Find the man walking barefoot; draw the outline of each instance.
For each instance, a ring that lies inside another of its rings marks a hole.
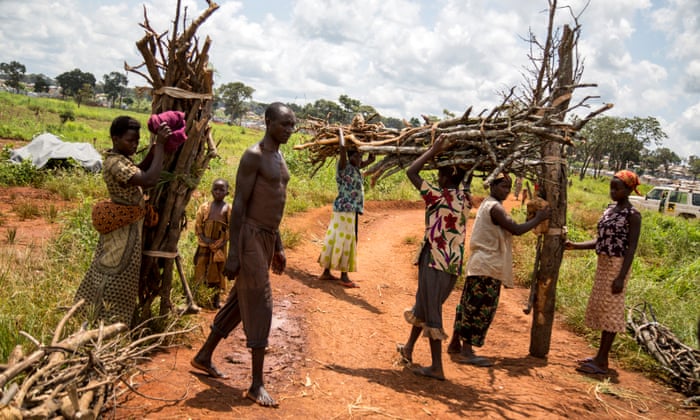
[[[271,407],[279,405],[265,389],[263,382],[263,365],[272,320],[272,297],[269,276],[269,268],[276,274],[284,272],[286,260],[278,228],[283,215],[286,198],[286,189],[290,176],[285,160],[279,151],[280,145],[286,143],[295,129],[296,119],[292,109],[278,102],[268,106],[265,113],[266,132],[262,140],[246,150],[242,156],[237,173],[236,186],[230,225],[230,242],[229,253],[224,272],[227,277],[236,281],[225,304],[216,314],[207,340],[191,362],[192,366],[218,378],[227,378],[212,363],[212,354],[219,342],[228,335],[242,321],[247,341],[246,346],[252,349],[252,383],[244,396],[262,406]]]

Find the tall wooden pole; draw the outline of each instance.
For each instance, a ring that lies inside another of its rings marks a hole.
[[[556,286],[563,253],[563,247],[565,239],[564,230],[566,223],[567,201],[567,169],[565,151],[565,146],[554,142],[546,142],[543,147],[543,186],[545,197],[552,209],[548,232],[544,236],[540,258],[535,277],[536,285],[536,294],[533,304],[533,319],[531,328],[530,355],[537,357],[545,357],[549,352],[556,300]],[[552,97],[556,103],[550,104],[556,117],[563,122],[573,89],[573,57],[574,33],[568,25],[564,29],[558,52],[558,70],[556,87]]]

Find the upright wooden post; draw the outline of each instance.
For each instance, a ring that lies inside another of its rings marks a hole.
[[[533,319],[531,328],[530,355],[537,357],[545,357],[549,352],[556,300],[556,285],[563,255],[564,235],[564,228],[566,224],[567,200],[567,174],[565,146],[554,142],[546,142],[543,146],[543,186],[545,197],[552,209],[548,232],[544,236],[540,258],[535,277],[536,285],[536,294],[533,304]],[[553,110],[552,114],[563,122],[573,89],[573,57],[574,33],[568,25],[564,28],[558,52],[558,74],[556,88],[552,97],[556,103],[549,104]]]

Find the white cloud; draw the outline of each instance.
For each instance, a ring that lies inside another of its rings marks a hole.
[[[215,84],[240,81],[254,88],[254,99],[265,102],[277,100],[305,103],[320,99],[337,100],[342,93],[376,108],[385,115],[406,119],[423,114],[442,115],[443,108],[458,114],[472,105],[475,113],[500,103],[500,93],[523,83],[523,73],[529,69],[527,36],[531,29],[541,43],[547,18],[547,1],[510,0],[369,0],[221,1],[219,9],[198,30],[200,44],[208,35],[212,40],[210,60],[216,71]],[[609,115],[627,116],[656,116],[679,149],[698,148],[693,140],[693,121],[682,113],[694,113],[700,81],[700,3],[696,0],[618,0],[609,2],[570,0],[571,12],[580,15],[582,30],[578,53],[585,60],[583,83],[597,83],[599,87],[580,90],[576,95],[600,95],[592,104],[594,108],[607,101],[615,104]],[[98,80],[111,71],[122,71],[124,62],[135,66],[143,61],[134,44],[144,33],[140,25],[145,4],[152,27],[159,32],[170,31],[176,3],[171,0],[33,0],[1,0],[4,14],[0,28],[0,62],[20,61],[30,73],[43,73],[51,77],[74,68],[92,72]],[[199,0],[182,0],[190,19],[198,16],[207,4]],[[562,7],[557,17],[558,24],[572,23],[570,11]],[[132,85],[146,84],[137,74],[127,74]]]
[[[696,59],[689,62],[685,70],[685,76],[684,87],[688,90],[686,91],[696,93],[700,92],[700,59]]]
[[[682,112],[681,117],[669,123],[668,133],[670,141],[666,146],[673,150],[682,157],[687,157],[691,155],[700,156],[700,102],[694,104]]]

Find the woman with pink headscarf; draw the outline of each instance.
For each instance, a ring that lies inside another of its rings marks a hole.
[[[625,296],[626,286],[641,230],[641,213],[630,204],[629,197],[632,191],[639,193],[636,187],[640,185],[638,176],[633,171],[623,170],[616,173],[610,183],[610,196],[616,203],[609,206],[598,221],[598,235],[596,239],[584,242],[577,242],[566,241],[565,250],[594,249],[598,257],[594,283],[586,310],[585,323],[588,328],[601,330],[601,338],[597,355],[579,361],[580,363],[576,370],[588,374],[607,374],[609,353],[616,334],[625,331]]]

